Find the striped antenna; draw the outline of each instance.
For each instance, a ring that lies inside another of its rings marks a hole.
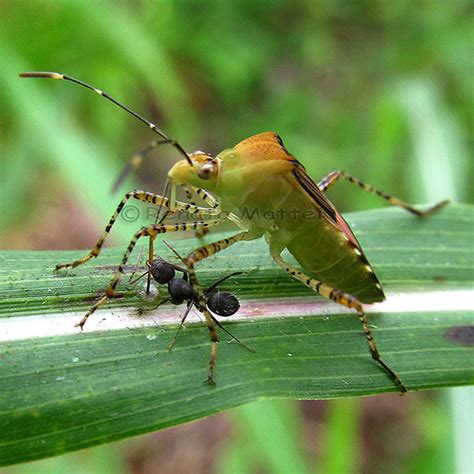
[[[108,100],[127,112],[146,125],[163,139],[162,143],[168,143],[176,148],[180,152],[192,167],[192,162],[189,156],[182,146],[176,141],[168,137],[165,132],[156,125],[128,107],[116,100],[105,92],[90,85],[80,80],[62,73],[52,72],[38,72],[24,72],[19,74],[20,77],[25,78],[43,78],[63,80],[73,82],[94,92]]]

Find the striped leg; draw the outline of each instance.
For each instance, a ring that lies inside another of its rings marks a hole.
[[[361,303],[355,297],[336,289],[305,274],[285,262],[279,254],[271,254],[274,261],[290,275],[324,297],[349,308],[356,310],[360,322],[362,326],[372,358],[383,368],[391,380],[395,384],[402,394],[408,391],[403,383],[400,378],[385,362],[381,357],[378,350]]]
[[[348,174],[343,171],[333,171],[318,182],[319,189],[324,192],[328,190],[338,179],[345,179],[358,186],[365,191],[381,197],[389,202],[391,204],[403,208],[419,217],[425,217],[437,211],[441,208],[448,204],[449,200],[445,200],[440,202],[424,211],[422,211],[403,201],[375,188]]]
[[[220,203],[217,199],[202,188],[198,188],[191,186],[192,191],[196,193],[196,195],[200,197],[209,207],[215,209],[219,214],[221,209],[220,207]],[[226,218],[233,222],[239,227],[243,229],[247,228],[246,224],[236,215],[232,213],[226,213]]]
[[[198,197],[204,201],[210,208],[216,209],[220,209],[220,203],[217,198],[216,198],[203,189],[195,187],[190,185],[183,184],[180,185],[185,192],[188,200],[190,203],[196,205],[194,198]]]
[[[76,326],[82,329],[88,318],[92,314],[110,298],[115,296],[116,290],[124,271],[124,268],[138,240],[142,237],[149,237],[154,240],[158,235],[169,232],[174,232],[198,229],[202,227],[206,227],[220,224],[223,220],[215,220],[213,221],[175,224],[162,224],[145,226],[135,233],[127,248],[110,284],[105,291],[105,295],[96,302],[89,310],[80,322]]]
[[[214,321],[214,319],[207,308],[207,304],[205,295],[197,279],[194,268],[195,264],[202,260],[227,248],[235,243],[246,239],[249,235],[248,231],[244,231],[235,235],[201,247],[190,253],[185,260],[188,270],[190,281],[198,296],[198,310],[203,313],[210,333],[211,343],[211,351],[209,363],[207,383],[214,384],[214,376],[217,354],[217,345],[219,340]]]
[[[220,205],[219,201],[204,190],[200,188],[196,188],[192,186],[188,185],[180,185],[186,194],[187,202],[193,205],[197,205],[196,204],[195,198],[198,197],[203,200],[211,208],[216,210],[220,210]],[[203,229],[195,233],[196,238],[202,239],[209,231],[209,229]]]
[[[185,260],[190,272],[190,273],[194,273],[194,267],[196,263],[223,250],[240,241],[248,239],[251,234],[247,231],[243,231],[235,235],[203,246],[193,251],[189,254]]]
[[[73,268],[83,264],[89,260],[98,256],[106,239],[108,236],[112,227],[116,221],[122,210],[129,199],[134,199],[154,205],[169,208],[169,199],[160,195],[140,190],[136,190],[127,193],[120,202],[110,219],[105,229],[95,245],[89,253],[89,254],[82,258],[68,263],[64,263],[56,265],[55,270],[66,268]],[[199,218],[208,217],[212,217],[218,214],[215,209],[195,206],[190,204],[176,201],[176,210],[180,212],[186,212],[194,215]]]
[[[215,209],[219,209],[220,207],[220,202],[213,196],[203,189],[201,188],[197,188],[193,186],[187,186],[185,187],[189,188],[210,207]]]

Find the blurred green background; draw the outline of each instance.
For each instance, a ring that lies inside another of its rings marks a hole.
[[[62,82],[19,79],[16,74],[25,70],[51,70],[67,73],[99,87],[156,122],[188,150],[200,149],[214,154],[255,133],[274,129],[281,135],[288,149],[303,162],[315,180],[334,169],[341,169],[411,202],[433,202],[447,197],[464,202],[473,202],[473,81],[473,3],[466,1],[381,2],[261,1],[223,2],[201,1],[0,1],[0,249],[50,249],[91,247],[122,194],[138,185],[156,193],[162,190],[167,169],[179,158],[174,150],[159,149],[138,174],[112,196],[109,188],[125,160],[155,137],[147,128],[92,93]],[[472,392],[460,391],[384,396],[369,399],[328,402],[261,402],[192,424],[47,461],[6,469],[1,473],[57,472],[172,473],[307,472],[348,473],[463,472],[467,463],[460,439],[474,442],[461,423],[454,422],[459,411],[472,409]],[[332,189],[330,197],[343,212],[385,205],[346,183]],[[138,224],[119,223],[113,234],[113,244],[124,244]]]

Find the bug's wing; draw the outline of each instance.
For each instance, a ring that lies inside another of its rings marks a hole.
[[[240,163],[252,169],[252,174],[248,176],[249,181],[255,176],[261,180],[261,174],[255,172],[255,163],[260,163],[271,162],[272,170],[275,173],[284,173],[288,172],[292,173],[295,179],[293,185],[303,189],[320,213],[322,217],[347,237],[354,247],[356,247],[363,255],[363,251],[361,247],[344,218],[339,214],[334,206],[323,193],[311,177],[307,173],[304,167],[286,148],[280,136],[274,132],[264,132],[248,138],[242,141],[234,147],[234,151],[238,153],[241,159]]]
[[[298,162],[293,172],[297,182],[311,198],[320,212],[322,217],[346,235],[350,242],[362,253],[363,253],[361,246],[347,223],[334,206],[318,187],[314,181],[307,173],[304,167],[301,163]]]

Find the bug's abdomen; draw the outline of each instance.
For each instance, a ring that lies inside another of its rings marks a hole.
[[[383,301],[385,297],[377,277],[362,252],[346,239],[343,234],[324,221],[318,220],[313,223],[304,227],[286,247],[305,270],[317,279],[335,288],[354,296],[363,303],[371,303]]]

